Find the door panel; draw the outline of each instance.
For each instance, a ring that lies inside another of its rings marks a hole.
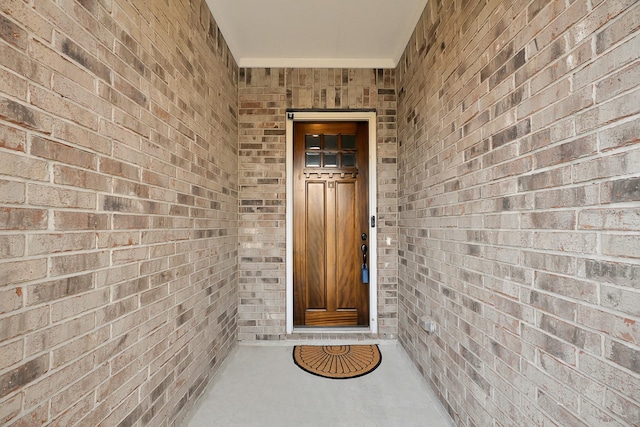
[[[326,307],[327,299],[326,300],[327,291],[325,270],[327,249],[326,244],[326,198],[325,200],[326,186],[324,182],[308,182],[306,195],[307,215],[307,222],[305,227],[306,235],[306,257],[305,257],[307,292],[307,308],[314,309],[322,309]]]
[[[336,305],[338,309],[355,309],[357,305],[357,298],[354,287],[349,285],[352,280],[360,273],[359,255],[357,251],[359,248],[359,237],[357,240],[355,231],[357,226],[355,213],[357,208],[356,197],[356,181],[340,182],[336,183],[336,222],[341,224],[341,232],[337,235],[335,251],[337,260],[342,260],[336,264],[337,296],[337,301]]]
[[[368,234],[368,128],[366,122],[296,123],[294,130],[294,325],[321,326],[343,326],[368,325],[369,302],[368,285],[361,282],[362,253],[360,247],[364,243],[361,238],[362,233]]]

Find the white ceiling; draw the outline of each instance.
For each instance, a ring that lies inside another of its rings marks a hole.
[[[360,68],[395,68],[428,0],[206,0],[209,7],[227,43],[240,67],[310,67],[323,68],[327,67]]]

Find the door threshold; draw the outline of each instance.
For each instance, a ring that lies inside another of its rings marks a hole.
[[[325,327],[303,326],[295,326],[293,329],[293,334],[299,333],[310,334],[323,334],[330,333],[335,334],[366,333],[373,333],[370,327],[366,326],[358,327],[357,326],[353,327]]]

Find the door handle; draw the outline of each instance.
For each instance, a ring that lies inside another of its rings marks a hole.
[[[369,272],[367,264],[367,251],[368,249],[366,244],[362,244],[361,249],[361,250],[363,254],[363,262],[361,268],[361,279],[362,283],[367,284],[369,283]]]
[[[363,264],[366,264],[367,256],[367,252],[368,248],[366,244],[362,244],[361,249],[361,250],[363,254]]]

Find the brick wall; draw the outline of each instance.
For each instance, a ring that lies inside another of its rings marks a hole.
[[[7,0],[0,9],[0,425],[105,426],[172,425],[182,419],[236,340],[237,270],[237,68],[203,0],[191,1],[36,1]]]
[[[512,0],[452,1],[430,0],[398,68],[398,150],[400,339],[459,426],[597,426],[640,425],[640,147],[640,4],[635,0]],[[428,336],[418,325],[424,315],[437,323],[437,332]]]
[[[287,108],[304,109],[377,109],[378,228],[379,252],[378,264],[379,284],[379,336],[394,337],[397,333],[397,212],[396,185],[396,83],[394,70],[351,69],[273,69],[239,69],[239,195],[240,203],[239,226],[239,292],[240,304],[238,309],[239,339],[244,340],[277,340],[285,338],[286,317],[285,296],[286,281],[285,260],[285,196],[286,192],[285,135],[285,112]],[[334,338],[330,335],[297,335],[293,338]]]

